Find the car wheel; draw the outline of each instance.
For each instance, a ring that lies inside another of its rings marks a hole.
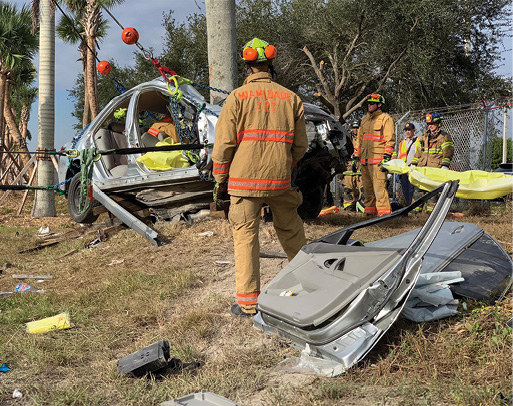
[[[74,175],[68,190],[68,209],[70,216],[72,220],[78,223],[84,223],[89,224],[94,222],[99,216],[99,214],[93,214],[93,210],[94,202],[85,212],[81,213],[80,200],[81,186],[80,175],[80,171]],[[88,203],[83,201],[83,206]]]
[[[298,209],[298,213],[302,219],[313,219],[317,218],[323,207],[324,195],[325,187],[317,186],[316,188],[306,193],[303,192],[303,201],[302,205]]]

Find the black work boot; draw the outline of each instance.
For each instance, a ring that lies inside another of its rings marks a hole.
[[[237,317],[251,317],[255,316],[256,313],[247,313],[243,311],[241,307],[237,304],[233,304],[230,310],[231,315]]]

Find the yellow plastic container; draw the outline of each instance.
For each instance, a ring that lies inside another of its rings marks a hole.
[[[55,316],[31,322],[26,323],[26,331],[31,334],[35,334],[44,333],[53,330],[67,329],[72,327],[73,325],[70,320],[69,312],[65,312]]]

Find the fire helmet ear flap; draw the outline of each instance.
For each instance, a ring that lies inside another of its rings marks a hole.
[[[243,50],[243,54],[242,56],[245,61],[253,62],[257,60],[258,56],[258,52],[256,49],[249,47],[248,47]]]
[[[277,53],[276,49],[274,45],[269,45],[265,48],[264,53],[266,58],[270,60],[275,58]]]

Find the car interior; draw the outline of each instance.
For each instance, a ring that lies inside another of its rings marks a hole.
[[[167,115],[172,114],[169,95],[156,90],[151,90],[140,94],[138,100],[138,111],[139,131],[138,138],[139,146],[144,147],[152,147],[161,141],[170,135],[161,132],[157,135],[152,135],[148,131],[154,123],[160,120]],[[124,148],[129,148],[127,136],[124,132],[125,128],[125,115],[131,99],[126,99],[116,107],[100,127],[100,128],[94,135],[94,143],[99,150],[104,150]],[[128,163],[126,155],[114,155],[102,155],[101,160],[108,174],[112,177],[121,177],[126,175],[127,171]],[[196,109],[187,103],[183,102],[181,104],[182,109],[179,113],[181,125],[190,133],[195,134],[194,121],[196,114]]]

